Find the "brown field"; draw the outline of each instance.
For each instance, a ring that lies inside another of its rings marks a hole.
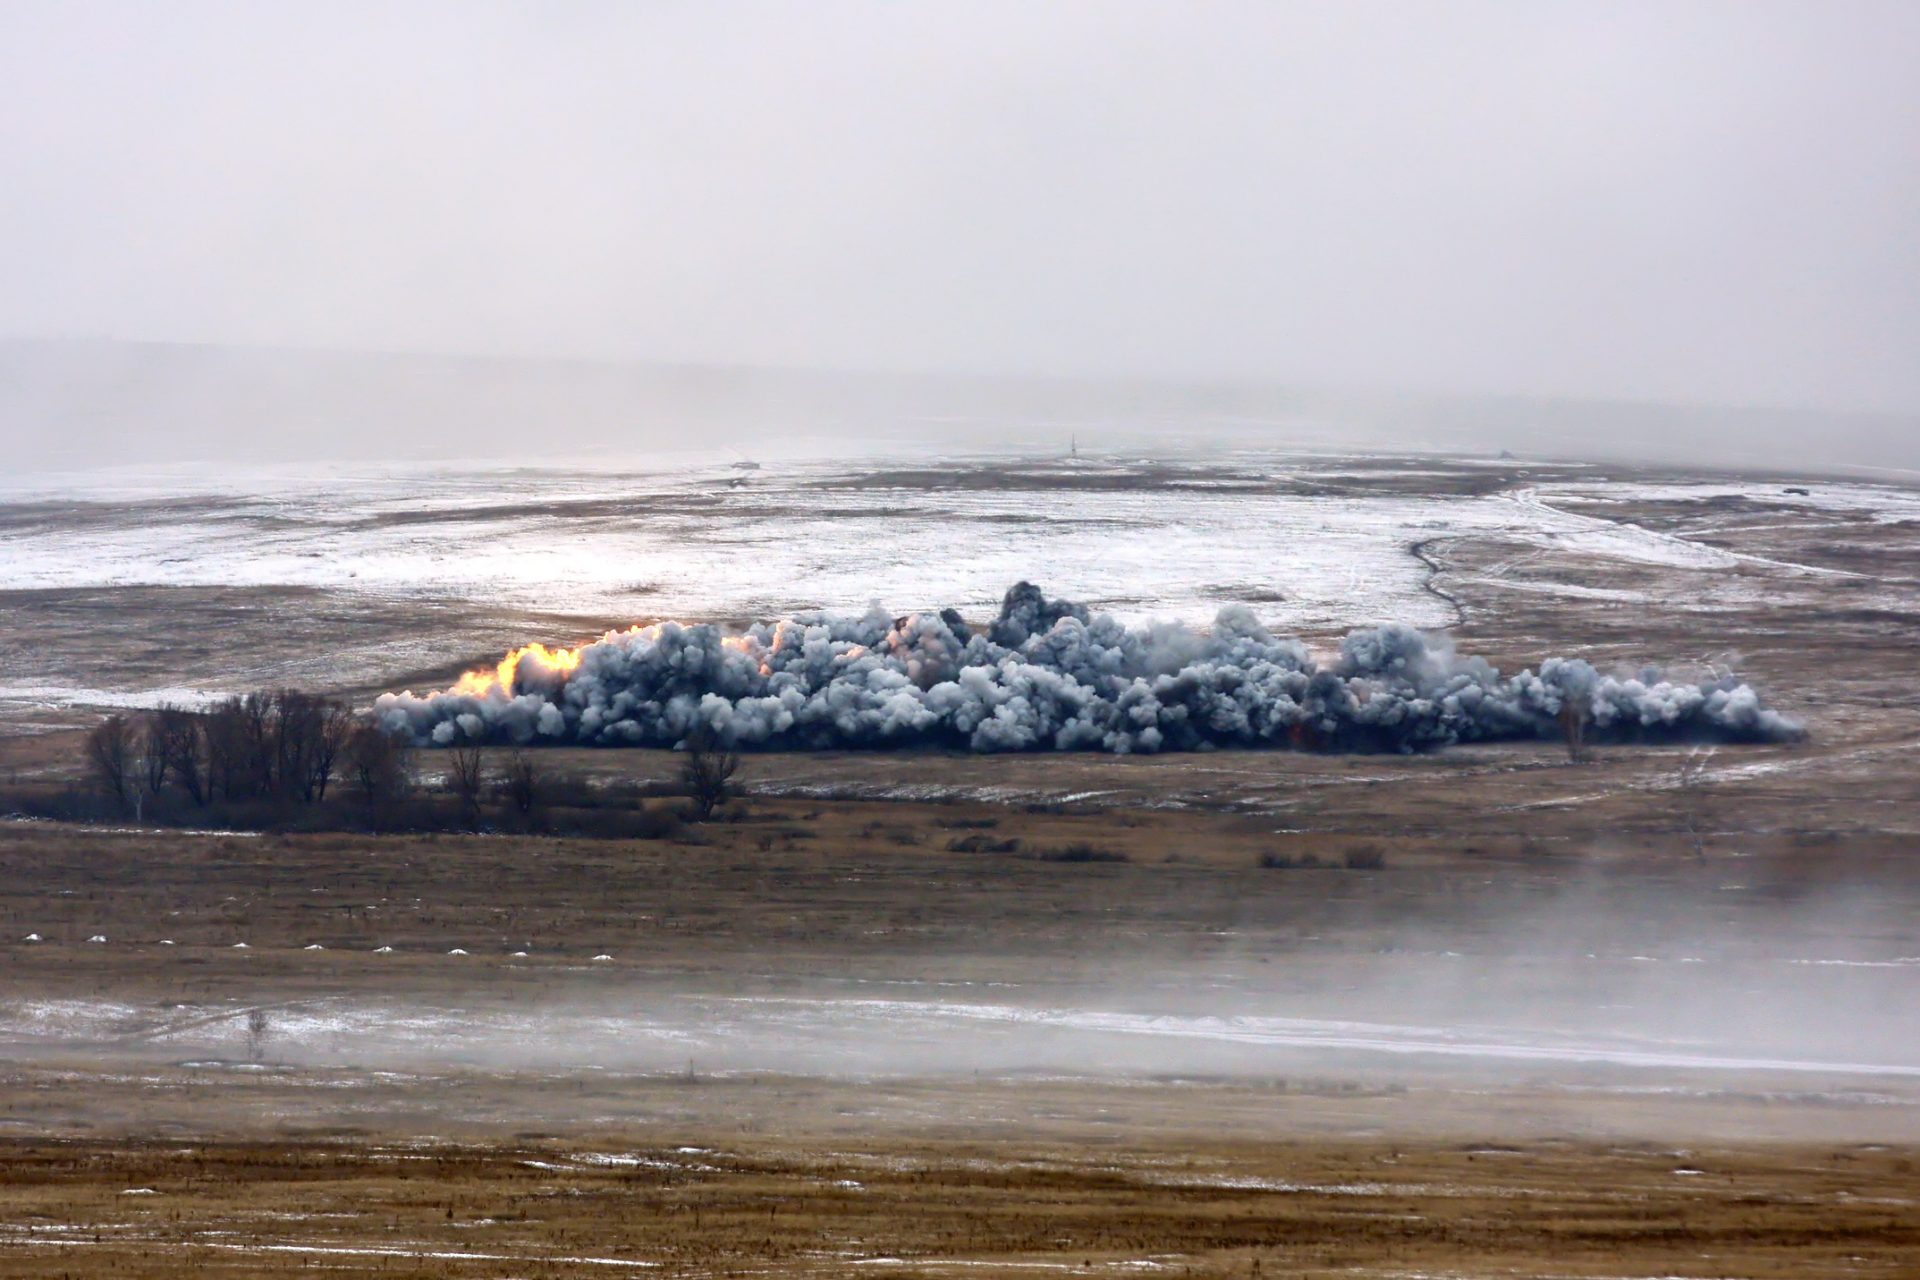
[[[341,1273],[392,1276],[1148,1274],[1291,1277],[1894,1277],[1920,1274],[1920,691],[1911,524],[1765,518],[1734,503],[1644,504],[1605,512],[1752,556],[1727,572],[1624,566],[1483,539],[1437,538],[1419,548],[1462,611],[1459,645],[1511,666],[1556,651],[1677,663],[1731,659],[1811,728],[1804,744],[1722,749],[1697,797],[1676,785],[1683,748],[1607,747],[1578,767],[1547,743],[1360,759],[1251,751],[1145,758],[820,754],[749,757],[742,796],[718,821],[640,840],[531,835],[208,832],[0,822],[0,1275],[47,1276]],[[0,636],[35,677],[106,689],[233,668],[247,685],[302,680],[327,643],[393,653],[384,680],[348,680],[347,695],[455,668],[514,639],[573,640],[602,621],[421,604],[411,620],[318,593],[151,589],[13,593],[0,608]],[[83,709],[25,711],[0,739],[0,785],[35,790],[72,779]],[[674,761],[655,752],[546,750],[541,768],[616,805],[657,806]],[[1660,606],[1539,589],[1654,592]],[[37,641],[67,632],[86,639],[62,659]],[[1783,572],[1781,560],[1862,576]]]
[[[1301,1015],[1395,1017],[1394,985],[1438,938],[1466,957],[1458,984],[1579,1010],[1681,936],[1724,971],[1802,1006],[1855,997],[1844,970],[1781,968],[1779,956],[1919,954],[1920,884],[1896,848],[1814,858],[1796,834],[1720,835],[1742,858],[1653,857],[1632,847],[1589,862],[1552,848],[1584,837],[1564,824],[1496,835],[1388,834],[1378,813],[1348,832],[1276,833],[1272,818],[1232,812],[1030,811],[1017,804],[754,800],[740,817],[664,841],[125,834],[19,824],[0,832],[0,912],[9,992],[46,1001],[112,1000],[116,1022],[12,1043],[1,1091],[0,1270],[17,1275],[284,1274],[315,1267],[368,1275],[601,1275],[644,1261],[659,1275],[1029,1274],[1694,1276],[1909,1275],[1920,1252],[1920,1089],[1914,1080],[1305,1054],[1279,1057],[1102,1061],[1099,1041],[1064,1047],[1077,1070],[965,1069],[969,1043],[936,1041],[869,1069],[784,1068],[777,1049],[713,1047],[567,1069],[528,1049],[426,1041],[412,1048],[269,1035],[256,1063],[245,1044],[250,1009],[279,1021],[311,1010],[400,1005],[495,1018],[644,1015],[681,997],[823,998],[953,991],[1045,1006],[1284,1008]],[[1611,954],[1568,970],[1553,935],[1595,918]],[[1323,868],[1262,869],[1257,855],[1276,848],[1321,856]],[[981,833],[1022,842],[1020,853],[955,852],[947,845]],[[1125,862],[1050,862],[1039,852],[1085,844]],[[1356,844],[1385,851],[1382,870],[1348,870],[1336,860]],[[1912,969],[1871,989],[1913,1007]],[[1865,881],[1886,909],[1832,911]]]
[[[1660,1275],[1776,1277],[1909,1275],[1920,1232],[1913,1208],[1914,1152],[1883,1147],[1664,1150],[1565,1142],[1498,1146],[1340,1141],[1127,1145],[931,1139],[836,1146],[683,1132],[669,1147],[654,1130],[642,1144],[583,1147],[537,1140],[388,1146],[294,1141],[100,1144],[7,1142],[0,1177],[9,1213],[6,1272],[20,1277],[277,1275],[318,1270],[382,1276],[795,1275],[983,1276],[1168,1274],[1193,1276]]]

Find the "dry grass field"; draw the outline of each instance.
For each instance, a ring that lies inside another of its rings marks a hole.
[[[1459,615],[1459,646],[1513,667],[1572,650],[1604,662],[1734,662],[1810,728],[1805,743],[1721,749],[1700,788],[1679,785],[1685,747],[1602,747],[1580,766],[1546,743],[1367,758],[1235,751],[1148,758],[831,753],[751,756],[720,819],[637,840],[558,835],[223,831],[0,821],[0,1274],[41,1277],[333,1274],[460,1277],[1160,1275],[1298,1277],[1898,1277],[1920,1275],[1920,719],[1912,522],[1746,504],[1728,498],[1596,503],[1607,519],[1738,556],[1710,573],[1444,531],[1418,548]],[[302,681],[331,636],[363,655],[396,645],[386,677],[337,692],[426,683],[514,639],[574,640],[604,620],[419,602],[379,614],[321,590],[109,589],[9,594],[0,639],[70,684]],[[545,749],[545,775],[611,806],[658,808],[676,762],[662,752]],[[0,785],[32,791],[74,779],[86,708],[24,711],[0,736]],[[1486,470],[1448,480],[1465,495],[1527,494],[1523,477]],[[422,752],[420,785],[435,788],[441,762]]]
[[[0,1095],[0,1270],[21,1276],[362,1274],[383,1276],[1153,1274],[1209,1276],[1903,1276],[1920,1256],[1920,1093],[1913,1079],[1213,1047],[1166,1052],[1121,1038],[999,1043],[959,1025],[847,1024],[844,1065],[751,1024],[728,1039],[649,1039],[677,1002],[959,999],[1048,1008],[1283,1010],[1295,1016],[1406,1018],[1408,974],[1454,964],[1445,998],[1481,993],[1582,1019],[1654,959],[1708,958],[1655,980],[1749,987],[1804,1011],[1823,1001],[1913,1001],[1912,969],[1792,967],[1787,958],[1915,955],[1920,884],[1895,848],[1814,859],[1792,833],[1723,835],[1745,851],[1706,860],[1622,850],[1590,864],[1551,850],[1564,825],[1496,837],[1405,833],[1277,832],[1272,817],[1240,812],[1071,810],[990,803],[749,799],[740,815],[663,841],[126,833],[19,824],[0,830],[0,948],[16,1019]],[[1608,951],[1571,968],[1555,939],[1581,920]],[[1318,856],[1322,866],[1261,867],[1273,849]],[[1049,852],[1084,846],[1125,861],[1053,860]],[[1382,850],[1378,869],[1347,869],[1351,847]],[[368,1008],[400,1019],[396,1036],[353,1016]],[[966,849],[981,834],[1019,842],[1011,853]],[[1811,1027],[1795,1024],[1778,1047],[1807,1053]],[[1861,881],[1884,899],[1872,913],[1852,906]],[[1863,1032],[1854,1057],[1899,1054]],[[263,1045],[248,1045],[251,1011],[263,1011]],[[603,1028],[628,1019],[639,1048]]]
[[[1913,1205],[1914,1155],[1881,1147],[1663,1150],[1557,1142],[1526,1146],[1335,1141],[1134,1146],[926,1140],[836,1148],[728,1135],[664,1145],[571,1145],[532,1140],[391,1146],[289,1141],[101,1144],[8,1142],[1,1167],[6,1274],[25,1277],[346,1274],[435,1277],[680,1275],[935,1276],[1127,1275],[1324,1277],[1470,1275],[1807,1277],[1909,1275],[1920,1232]]]

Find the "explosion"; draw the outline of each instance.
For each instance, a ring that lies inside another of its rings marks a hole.
[[[1570,719],[1586,726],[1591,740],[1780,741],[1801,736],[1800,725],[1765,706],[1752,687],[1728,675],[1697,682],[1669,680],[1656,670],[1605,676],[1584,660],[1553,658],[1509,678],[1481,659],[1457,655],[1446,640],[1397,623],[1350,632],[1336,661],[1322,669],[1298,640],[1274,637],[1241,605],[1223,609],[1207,632],[1164,623],[1133,628],[1023,582],[1010,589],[994,622],[978,633],[953,610],[892,617],[877,609],[860,616],[816,614],[763,623],[729,637],[713,626],[666,623],[615,632],[571,650],[529,644],[439,694],[382,694],[375,711],[386,729],[424,744],[488,741],[675,747],[699,725],[738,747],[774,749],[948,747],[983,752],[1034,750],[1162,751],[1269,745],[1352,751],[1412,751],[1460,743],[1557,737]]]
[[[519,686],[522,662],[531,662],[534,668],[529,674],[529,683],[552,684],[557,676],[562,679],[579,667],[584,646],[574,649],[551,649],[537,642],[509,652],[492,671],[474,671],[463,674],[450,691],[455,694],[476,697],[486,697],[495,688],[514,692]]]

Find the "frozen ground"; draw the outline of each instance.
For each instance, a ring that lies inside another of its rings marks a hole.
[[[465,595],[523,607],[647,617],[726,618],[817,608],[860,610],[876,599],[895,609],[948,605],[988,612],[1006,586],[1025,576],[1132,618],[1159,616],[1206,623],[1221,604],[1249,599],[1282,624],[1309,630],[1391,617],[1437,626],[1448,619],[1444,604],[1422,590],[1423,569],[1405,550],[1417,539],[1472,530],[1541,528],[1571,523],[1545,507],[1449,496],[1261,492],[1280,472],[1237,484],[1233,474],[1206,472],[1165,483],[1126,463],[1085,464],[1116,483],[1096,489],[934,489],[862,482],[862,471],[831,463],[793,463],[750,474],[715,465],[613,475],[521,471],[239,475],[223,481],[154,475],[91,478],[56,490],[58,505],[21,509],[0,539],[0,590],[142,585],[327,587],[387,595]],[[1622,547],[1626,554],[1672,559],[1673,548],[1651,541]]]
[[[1637,1034],[1616,1011],[1583,1028],[1583,1011],[1568,1008],[1534,1022],[1394,1022],[1258,1013],[1147,1013],[1127,1009],[920,999],[627,995],[604,1007],[522,1009],[446,1008],[333,999],[266,1006],[271,1070],[344,1067],[414,1072],[460,1067],[510,1071],[745,1072],[837,1077],[1051,1074],[1117,1079],[1175,1076],[1258,1079],[1305,1070],[1431,1081],[1449,1065],[1483,1073],[1524,1072],[1529,1079],[1593,1079],[1595,1069],[1630,1087],[1694,1088],[1715,1076],[1777,1084],[1814,1078],[1835,1086],[1913,1087],[1920,1079],[1920,1059],[1884,1044],[1855,1046],[1854,1058],[1839,1044],[1768,1048],[1700,1035]],[[269,1069],[249,1062],[248,1010],[181,1006],[162,1014],[110,1000],[32,1000],[0,1005],[0,1040],[12,1053],[86,1050],[104,1067],[117,1058],[161,1056],[199,1068]]]
[[[625,470],[548,467],[168,468],[11,477],[0,483],[0,591],[22,600],[100,590],[311,592],[356,618],[391,617],[393,634],[329,644],[329,657],[245,654],[162,679],[28,656],[0,679],[0,701],[22,704],[132,704],[185,700],[261,678],[360,685],[467,655],[442,637],[407,637],[408,607],[467,608],[495,625],[460,624],[450,634],[483,649],[538,615],[582,621],[546,624],[541,639],[576,640],[589,624],[673,618],[736,620],[810,609],[957,607],[973,616],[990,612],[1007,585],[1023,577],[1131,620],[1166,617],[1204,625],[1223,604],[1248,603],[1277,630],[1323,636],[1382,619],[1440,628],[1459,621],[1458,603],[1435,585],[1436,551],[1468,542],[1506,548],[1510,555],[1461,579],[1491,594],[1684,609],[1731,609],[1861,576],[1854,568],[1747,550],[1681,522],[1638,519],[1643,510],[1713,512],[1736,500],[1741,529],[1772,519],[1807,530],[1897,526],[1920,519],[1920,493],[1858,482],[1786,485],[1777,480],[1607,477],[1594,468],[1490,460],[1241,453],[1189,460],[981,458],[770,461],[757,471],[693,454]]]
[[[750,760],[751,818],[660,841],[218,833],[0,823],[0,1128],[16,1197],[0,1241],[12,1270],[199,1274],[212,1264],[433,1267],[454,1274],[583,1274],[672,1257],[701,1213],[725,1263],[658,1274],[738,1273],[783,1230],[818,1275],[907,1266],[950,1274],[1113,1273],[1223,1250],[1220,1276],[1250,1269],[1228,1226],[1268,1220],[1287,1245],[1351,1220],[1376,1253],[1328,1255],[1323,1275],[1909,1275],[1913,1138],[1920,1128],[1913,851],[1920,498],[1910,489],[1799,478],[1657,473],[1489,459],[1234,454],[1192,459],[775,460],[750,473],[714,457],[618,470],[484,467],[0,477],[0,735],[0,776],[71,778],[86,711],[290,681],[362,695],[402,679],[422,686],[527,639],[565,642],[662,613],[728,620],[804,607],[955,605],[979,615],[1019,576],[1125,615],[1202,621],[1233,600],[1321,645],[1346,627],[1389,616],[1440,627],[1509,668],[1572,651],[1606,664],[1731,662],[1812,727],[1807,743],[1724,751],[1692,800],[1676,786],[1677,751],[1619,748],[1571,768],[1547,744],[1379,759],[1248,752],[1132,760],[831,753]],[[1103,1195],[1138,1195],[1148,1214],[1106,1255],[1107,1202],[1057,1258],[1065,1167],[1030,1165],[1042,1137]],[[652,753],[556,751],[541,763],[594,784],[660,782],[674,765]],[[1593,1217],[1541,1231],[1525,1264],[1512,1248],[1542,1202],[1611,1193]],[[314,1171],[407,1137],[471,1142],[458,1153],[377,1148],[329,1200]],[[425,1199],[392,1169],[431,1159],[472,1182]],[[784,1183],[724,1152],[778,1159],[804,1141],[826,1154]],[[983,1213],[959,1173],[927,1178],[927,1148],[942,1141],[998,1209]],[[905,1188],[891,1219],[851,1220],[893,1177]],[[774,1222],[769,1196],[833,1215]],[[1624,1261],[1623,1221],[1658,1245]],[[1680,829],[1683,805],[1699,804],[1702,851]],[[1328,1162],[1311,1154],[1325,1141],[1373,1144]],[[968,837],[989,832],[1015,852],[976,852]],[[974,1234],[1033,1205],[1004,1238]],[[1204,1243],[1151,1233],[1190,1222]],[[1111,860],[1051,860],[1083,844]],[[78,1199],[83,1160],[99,1198]]]

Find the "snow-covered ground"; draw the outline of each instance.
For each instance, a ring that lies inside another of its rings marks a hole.
[[[1251,594],[1275,622],[1309,630],[1392,618],[1433,626],[1445,621],[1445,606],[1420,587],[1426,570],[1406,550],[1420,538],[1494,532],[1632,563],[1694,569],[1732,567],[1741,557],[1680,538],[1553,507],[1553,495],[1705,498],[1730,487],[1554,481],[1487,497],[1370,492],[1360,496],[1254,492],[1228,479],[1111,488],[910,490],[852,483],[874,463],[794,462],[743,474],[720,463],[684,462],[657,470],[614,473],[496,468],[145,470],[10,478],[0,499],[46,506],[18,512],[0,535],[0,589],[134,585],[285,585],[461,595],[557,611],[724,617],[790,605],[989,608],[1007,584],[1024,576],[1132,619],[1159,616],[1204,623],[1220,605]],[[1920,494],[1884,486],[1834,484],[1783,502],[1909,517],[1920,511]],[[1258,477],[1348,478],[1352,471],[1270,465]],[[1369,477],[1430,475],[1414,460],[1402,471],[1369,469]],[[1101,463],[1103,473],[1125,475],[1125,464]]]
[[[1222,604],[1253,596],[1278,623],[1312,629],[1395,617],[1434,626],[1447,620],[1444,604],[1420,589],[1425,569],[1405,552],[1410,541],[1457,531],[1555,522],[1551,513],[1463,498],[1277,496],[1202,485],[1132,490],[904,490],[840,485],[859,473],[836,463],[796,463],[754,473],[736,490],[724,464],[605,476],[562,472],[264,473],[225,481],[173,474],[82,477],[51,486],[45,497],[142,504],[136,519],[74,517],[65,505],[0,532],[0,588],[64,588],[109,585],[287,585],[470,597],[517,607],[642,618],[736,616],[805,607],[860,610],[876,600],[897,611],[929,606],[989,611],[1009,584],[1025,577],[1131,618],[1166,617],[1205,623]]]
[[[1920,1080],[1920,1059],[1876,1048],[1808,1045],[1790,1052],[1732,1039],[1566,1023],[1582,1020],[1566,1008],[1536,1024],[1405,1022],[1290,1015],[1276,1012],[1195,1013],[933,999],[655,995],[611,999],[600,1008],[479,1009],[328,1000],[269,1007],[264,1042],[279,1065],[375,1064],[392,1070],[423,1070],[452,1063],[500,1069],[678,1071],[695,1061],[702,1069],[879,1075],[987,1071],[1120,1076],[1166,1073],[1258,1074],[1326,1062],[1384,1066],[1411,1060],[1422,1071],[1444,1060],[1490,1067],[1516,1063],[1532,1071],[1596,1066],[1627,1069],[1655,1079],[1724,1072]],[[51,1046],[112,1040],[126,1050],[144,1046],[216,1068],[249,1068],[248,1010],[181,1009],[161,1018],[113,1001],[40,1000],[0,1005],[0,1039]]]
[[[1920,489],[1886,484],[1812,482],[1802,486],[1806,493],[1789,492],[1789,486],[1694,482],[1648,483],[1569,481],[1552,483],[1551,493],[1594,503],[1642,501],[1701,503],[1732,497],[1778,511],[1782,515],[1809,511],[1836,514],[1858,514],[1883,523],[1920,520]]]
[[[980,483],[982,458],[897,460],[922,474],[913,484],[890,475],[887,460],[775,459],[750,472],[717,455],[679,455],[628,469],[447,465],[125,469],[0,478],[0,590],[129,586],[311,587],[349,593],[374,610],[408,598],[465,601],[480,607],[637,620],[761,617],[808,609],[956,607],[972,615],[990,612],[1007,586],[1024,578],[1135,622],[1158,617],[1205,625],[1223,604],[1248,602],[1275,629],[1322,634],[1387,619],[1440,628],[1454,620],[1450,603],[1426,588],[1432,569],[1411,550],[1425,541],[1484,535],[1593,562],[1675,574],[1675,599],[1701,601],[1700,577],[1728,579],[1714,601],[1755,594],[1733,578],[1743,571],[1826,578],[1850,574],[1740,554],[1604,514],[1608,501],[1700,500],[1732,492],[1855,518],[1895,521],[1920,515],[1920,493],[1884,485],[1821,483],[1800,497],[1771,484],[1603,482],[1588,468],[1509,465],[1526,478],[1495,492],[1475,492],[1473,460],[1238,453],[1183,465],[1125,459],[997,460],[1018,471],[1019,483]],[[191,701],[206,689],[89,689],[42,672],[0,690],[0,699],[49,703]],[[1596,600],[1647,601],[1646,591],[1524,580],[1515,589]],[[944,466],[971,479],[948,486],[923,479]]]

